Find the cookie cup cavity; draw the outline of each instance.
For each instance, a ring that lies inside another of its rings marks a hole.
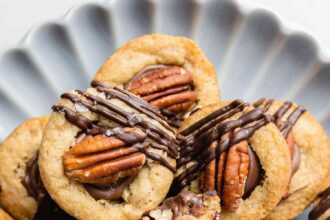
[[[55,112],[51,115],[49,123],[46,128],[42,144],[40,151],[39,160],[40,173],[45,186],[52,198],[63,209],[71,215],[78,219],[139,219],[144,212],[153,208],[160,204],[165,197],[172,181],[173,175],[171,171],[161,165],[154,163],[148,165],[144,165],[132,183],[125,190],[122,196],[123,202],[119,202],[100,200],[96,200],[87,192],[82,184],[69,179],[64,172],[62,161],[63,156],[69,149],[80,129],[67,121],[62,113]],[[88,111],[79,113],[92,120],[101,120],[106,123],[106,119]],[[74,110],[75,107],[73,103],[65,99],[61,99],[58,104],[62,105]],[[93,89],[89,89],[90,93],[95,95],[98,93]],[[121,106],[123,109],[128,110],[126,106]],[[70,93],[80,95],[73,91]],[[175,165],[174,159],[171,163]]]
[[[220,214],[221,219],[260,219],[266,216],[279,202],[288,185],[290,177],[291,169],[290,153],[286,143],[282,135],[273,123],[270,123],[255,131],[251,138],[247,139],[250,145],[258,157],[264,173],[263,179],[261,184],[257,186],[248,198],[240,201],[238,208],[233,211],[222,210]],[[180,129],[182,131],[194,123],[220,108],[230,103],[228,102],[220,102],[222,103],[217,103],[206,106],[194,114],[185,121]],[[237,116],[231,118],[229,119],[237,119]]]
[[[33,197],[29,196],[28,192],[22,183],[22,180],[26,173],[26,166],[29,160],[35,156],[39,149],[43,133],[43,130],[46,125],[48,118],[45,116],[31,119],[23,123],[14,130],[3,142],[0,146],[0,202],[2,207],[9,212],[15,219],[24,220],[32,219],[37,209],[37,202]]]
[[[189,39],[185,38],[159,34],[154,34],[150,35],[147,35],[134,39],[122,46],[109,57],[98,71],[93,80],[97,82],[113,86],[124,84],[132,78],[137,73],[145,67],[156,64],[170,65],[183,67],[191,73],[194,81],[194,88],[197,93],[197,105],[202,106],[219,101],[220,93],[217,83],[217,79],[214,67],[201,50],[196,43]]]
[[[329,168],[330,147],[326,132],[325,132],[320,124],[309,112],[305,112],[298,120],[293,127],[293,133],[296,144],[299,148],[300,156],[300,165],[298,170],[292,177],[289,187],[288,197],[280,202],[278,206],[268,215],[266,219],[292,219],[298,215],[313,201],[322,188],[320,185],[324,180],[328,174]],[[269,113],[274,113],[284,102],[275,101],[269,110]],[[285,118],[298,106],[294,103],[290,109],[284,117]]]

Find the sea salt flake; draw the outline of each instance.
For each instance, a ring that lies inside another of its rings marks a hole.
[[[103,99],[106,99],[106,96],[104,92],[102,92],[98,94],[99,97]]]
[[[75,107],[76,111],[81,112],[88,112],[88,107],[87,109],[84,105],[77,103],[76,102]]]
[[[140,117],[138,114],[133,114],[129,116],[128,119],[129,124],[133,126],[134,125],[139,122],[142,121],[141,115]]]
[[[105,135],[108,136],[112,136],[114,134],[113,130],[108,129],[107,131],[106,129]]]

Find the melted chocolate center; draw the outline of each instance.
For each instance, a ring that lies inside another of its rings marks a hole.
[[[100,187],[92,185],[86,184],[85,185],[85,189],[89,192],[92,197],[96,199],[113,200],[120,199],[121,196],[126,187],[134,180],[135,176],[130,176],[128,177],[118,181],[114,184],[112,184],[106,187]]]
[[[23,179],[22,183],[28,192],[29,195],[37,200],[38,204],[38,208],[36,213],[33,219],[36,220],[69,220],[74,219],[64,212],[50,197],[45,189],[40,176],[38,164],[38,153],[30,159],[27,164],[26,169],[26,174]]]
[[[260,184],[261,178],[262,169],[260,163],[259,159],[256,154],[250,146],[249,145],[248,152],[249,158],[249,162],[248,175],[245,184],[244,193],[243,197],[244,199],[249,197],[253,190]]]
[[[46,194],[46,191],[40,177],[38,163],[37,164],[38,158],[38,153],[30,159],[27,163],[26,168],[26,174],[23,179],[22,183],[28,192],[29,196],[33,197],[39,203],[43,198]]]

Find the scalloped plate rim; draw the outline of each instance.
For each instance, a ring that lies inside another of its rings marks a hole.
[[[303,28],[296,23],[292,23],[295,27],[287,27],[286,23],[282,17],[277,13],[269,8],[257,3],[247,2],[243,2],[240,0],[231,0],[236,6],[240,13],[246,15],[258,12],[262,12],[267,14],[271,16],[277,23],[282,34],[287,36],[294,35],[299,35],[304,37],[308,39],[312,43],[316,50],[317,54],[318,61],[326,64],[330,64],[330,56],[324,48],[320,47],[319,41],[318,41],[316,36],[307,30]],[[10,51],[17,49],[21,50],[25,50],[29,49],[29,40],[33,35],[36,32],[45,25],[56,24],[61,25],[66,29],[70,21],[70,18],[76,10],[80,10],[81,8],[86,7],[96,6],[104,8],[111,7],[111,4],[115,4],[118,0],[100,0],[98,1],[90,1],[74,5],[70,8],[61,16],[57,18],[47,19],[32,26],[21,39],[15,45],[9,46],[0,51],[0,58]],[[223,1],[221,0],[190,0],[195,4],[201,4],[208,1]],[[155,2],[155,0],[144,0],[150,2]]]
[[[320,46],[319,42],[314,34],[305,29],[297,24],[293,23],[290,25],[277,13],[269,8],[257,3],[247,2],[243,2],[240,0],[231,0],[234,4],[240,14],[246,16],[250,14],[261,12],[266,14],[272,17],[277,24],[279,28],[280,33],[286,36],[296,35],[301,36],[309,40],[313,45],[316,51],[316,55],[317,61],[323,64],[330,64],[330,53]],[[96,1],[88,1],[83,3],[79,3],[71,7],[61,16],[57,18],[47,19],[32,26],[20,40],[16,44],[3,48],[0,52],[0,59],[7,54],[17,50],[22,52],[29,53],[30,46],[30,39],[32,39],[34,34],[47,25],[57,24],[67,29],[70,24],[70,20],[74,13],[79,10],[85,7],[100,7],[107,10],[119,1],[117,0],[100,0]],[[193,4],[203,4],[203,2],[212,1],[223,1],[221,0],[191,0]],[[155,3],[157,0],[144,0],[150,3]],[[6,91],[0,88],[0,91],[3,92],[10,97],[10,94],[6,94]],[[117,40],[114,37],[115,45]],[[192,31],[192,36],[194,36],[194,31]],[[14,102],[15,106],[18,103]],[[22,110],[25,108],[19,108]],[[26,111],[22,112],[26,114]]]

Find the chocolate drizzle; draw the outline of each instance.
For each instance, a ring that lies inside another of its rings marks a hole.
[[[174,134],[174,132],[171,127],[169,127],[167,123],[165,121],[166,119],[162,116],[164,115],[160,114],[159,109],[138,98],[125,90],[118,88],[114,88],[114,90],[107,89],[103,87],[99,87],[95,88],[100,92],[104,92],[107,96],[108,99],[115,98],[116,98],[124,102],[131,107],[134,108],[140,112],[145,114],[151,118],[158,121],[164,127],[170,131]]]
[[[309,214],[309,220],[316,220],[321,216],[328,210],[329,210],[330,206],[330,188],[329,186],[326,190],[319,194],[320,201],[318,203]],[[326,219],[328,220],[330,218],[329,215]]]
[[[149,158],[158,162],[173,172],[177,171],[164,157],[147,149],[152,148],[164,151],[170,156],[175,159],[178,154],[177,150],[178,146],[178,142],[174,137],[174,132],[166,123],[164,118],[157,108],[140,99],[134,95],[119,88],[109,88],[98,86],[95,89],[103,95],[96,96],[89,93],[77,90],[78,95],[67,93],[63,94],[61,98],[69,100],[75,104],[82,105],[90,111],[100,115],[111,121],[116,123],[118,127],[112,128],[108,126],[102,125],[97,121],[92,121],[78,112],[65,106],[57,105],[53,106],[53,110],[59,112],[64,113],[65,118],[71,123],[81,129],[79,136],[82,134],[94,136],[100,134],[110,136],[114,136],[143,153]],[[123,189],[135,178],[129,178],[114,186],[104,187],[99,187],[92,185],[86,185],[86,189],[97,199],[101,198],[108,199],[118,198],[118,194],[122,194]],[[127,111],[118,106],[106,100],[116,99],[126,104],[137,112],[144,114],[150,118],[156,120],[164,129],[162,129],[156,124],[146,120],[137,113]],[[135,133],[123,132],[122,127],[134,127],[142,130],[150,140],[144,138],[133,136]],[[173,133],[172,137],[169,133]]]
[[[286,101],[288,102],[284,102],[282,106],[273,114],[274,120],[279,129],[282,133],[285,138],[287,138],[292,129],[294,125],[301,116],[301,115],[307,110],[300,106],[297,106],[294,110],[287,118],[284,122],[285,123],[280,123],[280,119],[283,119],[284,115],[289,111],[293,104],[294,103]],[[271,99],[268,100],[264,98],[262,98],[253,104],[254,107],[262,109],[265,113],[269,110],[274,101],[275,100]],[[263,105],[263,108],[261,108],[261,105]]]
[[[175,178],[172,189],[172,193],[176,193],[189,184],[193,180],[197,178],[200,171],[214,159],[218,157],[221,153],[227,151],[232,146],[251,137],[255,131],[272,121],[273,121],[273,117],[265,115],[261,109],[254,109],[247,112],[243,112],[245,108],[248,104],[240,100],[235,100],[228,105],[221,108],[193,124],[179,134],[183,135],[182,142],[181,156],[177,162],[177,166],[180,167],[194,160],[196,163],[189,167]],[[232,132],[233,135],[219,142],[214,151],[207,147],[214,141],[219,139],[228,132]],[[236,120],[225,120],[240,112],[243,114]]]
[[[112,87],[98,81],[94,80],[91,82],[91,86],[94,88],[99,87],[110,88],[108,89],[112,88]]]
[[[62,106],[56,105],[52,107],[52,110],[55,111],[59,112],[64,113],[65,117],[68,121],[84,131],[87,135],[105,134],[107,129],[104,127],[100,126],[96,124],[92,121],[86,117],[81,115],[75,111],[65,106]]]
[[[118,182],[112,185],[104,187],[100,187],[87,184],[85,184],[85,189],[91,194],[93,198],[98,199],[112,200],[119,199],[121,196],[125,188],[133,181],[136,176],[134,175],[128,177],[118,181]]]
[[[145,132],[147,136],[155,141],[159,144],[166,147],[164,148],[169,155],[177,155],[177,141],[157,126],[150,122],[146,121],[136,114],[128,112],[115,105],[105,101],[98,97],[79,91],[82,96],[90,100],[91,101],[84,101],[77,95],[66,93],[61,96],[61,98],[67,99],[74,103],[77,103],[83,105],[91,111],[101,115],[110,120],[115,122],[124,127],[135,127],[139,128]],[[86,117],[64,106],[54,106],[52,110],[63,112],[67,120],[81,129],[88,135],[105,134],[111,129],[107,127],[99,125]],[[97,90],[105,93],[108,100],[115,98],[120,100],[133,107],[140,112],[147,113],[146,109],[153,113],[154,110],[152,106],[132,95],[130,96],[124,94],[120,88],[108,89],[101,87],[96,87]],[[159,119],[156,115],[150,116],[151,114],[149,116],[154,119]],[[127,138],[122,138],[123,141],[129,144]]]
[[[161,113],[166,117],[167,121],[167,123],[173,127],[178,128],[180,127],[184,120],[185,116],[184,112],[176,113],[176,114],[171,112],[166,109],[161,109]]]
[[[290,114],[285,120],[284,115],[290,110],[294,103],[286,101],[281,105],[273,115],[275,124],[281,132],[286,140],[289,146],[291,154],[292,170],[291,176],[299,169],[300,161],[300,156],[299,147],[295,143],[294,138],[292,134],[290,135],[293,127],[297,121],[302,115],[306,111],[302,106],[297,106]],[[273,99],[269,99],[261,98],[253,104],[253,106],[260,109],[266,113],[272,105],[274,101]]]
[[[125,89],[126,88],[128,87],[134,82],[149,74],[151,72],[157,69],[163,69],[168,67],[170,66],[160,64],[156,64],[154,65],[150,65],[144,68],[138,72],[128,81],[124,84]]]

